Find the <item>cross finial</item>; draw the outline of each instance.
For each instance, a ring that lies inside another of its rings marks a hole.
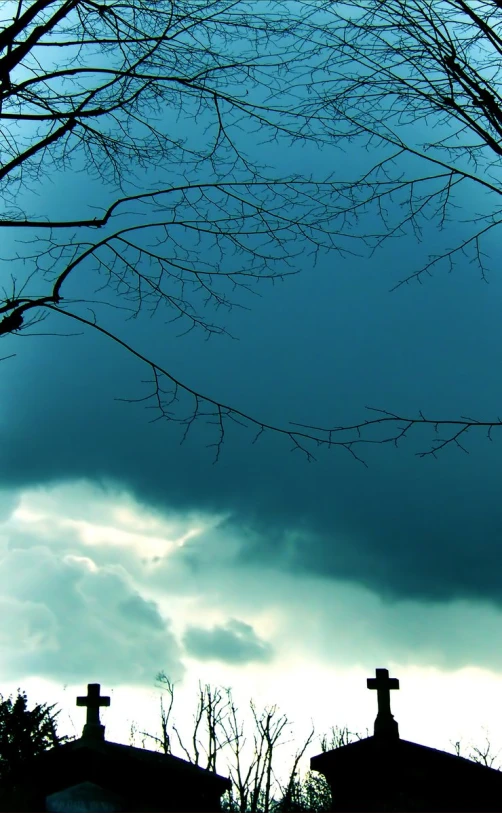
[[[389,678],[389,673],[387,669],[381,668],[376,668],[376,678],[367,678],[367,689],[377,690],[378,711],[374,726],[374,736],[399,737],[398,725],[390,711],[390,690],[399,689],[399,680],[395,678]]]
[[[88,695],[77,697],[76,704],[79,706],[87,706],[86,723],[83,730],[83,737],[89,737],[104,740],[104,726],[100,724],[99,713],[100,706],[110,706],[110,697],[100,696],[100,684],[88,684]]]

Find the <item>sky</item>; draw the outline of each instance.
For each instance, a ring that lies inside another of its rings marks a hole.
[[[390,701],[402,738],[450,751],[455,740],[482,746],[487,731],[495,751],[502,747],[502,574],[499,549],[502,521],[500,497],[501,438],[470,431],[465,452],[449,446],[436,458],[416,456],[431,438],[415,432],[397,449],[390,444],[364,447],[365,467],[342,448],[320,449],[311,463],[283,437],[267,433],[253,445],[253,433],[235,428],[228,433],[218,462],[214,465],[214,428],[197,424],[182,446],[179,426],[151,419],[143,405],[113,400],[144,396],[145,367],[122,348],[92,330],[66,338],[51,333],[77,331],[53,313],[33,334],[5,337],[1,355],[17,354],[3,361],[0,382],[0,582],[1,694],[27,689],[29,702],[58,702],[61,733],[79,734],[85,718],[74,702],[89,682],[98,682],[113,701],[101,714],[108,739],[127,743],[131,723],[158,735],[160,692],[154,679],[161,669],[176,683],[174,718],[189,741],[199,682],[231,688],[252,740],[251,697],[259,709],[275,703],[291,724],[291,735],[276,757],[279,773],[285,780],[292,753],[302,745],[312,722],[319,737],[338,724],[363,735],[372,732],[377,700],[365,683],[379,666],[401,680]],[[178,338],[179,327],[145,313],[127,323],[120,311],[106,310],[106,326],[201,391],[265,421],[337,425],[366,419],[365,406],[444,417],[496,418],[500,411],[500,309],[502,283],[495,269],[484,283],[469,260],[390,293],[392,286],[420,264],[438,241],[446,246],[465,237],[469,227],[452,219],[440,235],[432,221],[419,244],[412,233],[387,244],[372,257],[322,256],[315,268],[307,253],[297,261],[301,273],[273,286],[261,281],[258,296],[242,292],[236,299],[248,307],[216,315],[237,340],[217,335],[207,342],[195,332]],[[268,161],[293,171],[300,166],[349,174],[373,159],[356,140],[346,154],[327,148],[270,149]],[[51,194],[41,198],[54,217],[68,214],[68,199],[88,213],[103,200],[96,185],[72,175],[52,180]],[[473,216],[487,198],[473,183],[456,194],[464,217]],[[5,236],[2,255],[20,250],[19,232]],[[70,291],[81,295],[90,279],[75,276]],[[321,750],[319,738],[308,748],[301,766]],[[493,235],[485,248],[499,248]]]

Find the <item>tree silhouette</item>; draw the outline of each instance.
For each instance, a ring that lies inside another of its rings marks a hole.
[[[139,730],[135,721],[131,725],[130,744],[134,745],[139,734],[144,748],[150,739],[157,750],[171,754],[175,739],[181,751],[178,755],[192,763],[217,772],[216,757],[219,752],[227,754],[227,764],[218,771],[224,775],[229,774],[233,788],[222,797],[222,810],[228,813],[283,813],[300,810],[321,813],[331,808],[331,790],[325,778],[316,772],[307,771],[304,776],[299,776],[299,764],[307,749],[313,742],[314,726],[303,744],[296,752],[286,783],[282,783],[276,772],[276,755],[278,748],[292,740],[280,741],[289,725],[287,715],[279,715],[277,706],[265,708],[260,715],[251,699],[250,706],[255,727],[253,738],[254,754],[245,753],[246,739],[231,689],[199,685],[199,696],[194,718],[194,727],[190,737],[191,749],[184,744],[179,730],[172,717],[175,685],[162,670],[156,677],[157,684],[169,697],[168,708],[166,712],[162,694],[160,700],[161,736]],[[329,738],[325,733],[320,739],[320,749],[324,751],[343,746],[363,736],[349,731],[347,727],[332,726]]]
[[[266,280],[272,283],[298,271],[298,258],[313,264],[319,251],[334,247],[329,220],[331,186],[328,180],[315,181],[299,174],[282,177],[247,154],[243,145],[317,141],[316,118],[303,111],[319,47],[309,40],[311,10],[308,5],[218,0],[202,4],[197,0],[129,0],[125,2],[85,0],[38,0],[4,3],[0,47],[0,121],[2,144],[0,175],[0,228],[5,236],[28,232],[36,249],[8,258],[13,283],[0,308],[0,336],[33,335],[32,327],[50,316],[50,324],[75,323],[116,342],[151,370],[150,391],[145,397],[118,400],[146,402],[161,418],[181,424],[182,440],[199,417],[216,425],[216,460],[229,423],[251,425],[258,435],[267,430],[282,432],[299,448],[309,432],[272,426],[201,393],[107,326],[106,307],[122,310],[128,320],[147,310],[152,317],[165,309],[184,333],[196,329],[207,338],[228,332],[205,316],[203,308],[245,307],[232,294],[255,292],[250,283]],[[51,196],[53,177],[69,178],[78,181],[65,219],[52,213]],[[104,298],[72,298],[74,279]],[[38,211],[32,214],[28,193],[39,194]]]
[[[12,0],[3,4],[0,37],[0,124],[3,149],[0,159],[0,228],[6,239],[21,231],[35,248],[7,258],[13,284],[0,307],[0,335],[11,343],[46,318],[51,326],[77,323],[122,347],[149,368],[147,395],[117,400],[145,403],[159,418],[179,424],[182,442],[197,419],[214,425],[216,461],[229,426],[250,426],[255,440],[267,431],[280,433],[311,460],[315,446],[342,447],[362,463],[361,444],[396,444],[421,423],[436,432],[430,448],[418,455],[435,455],[448,445],[462,446],[468,430],[485,428],[489,438],[502,419],[405,415],[368,405],[371,415],[350,425],[322,427],[296,422],[279,427],[224,403],[179,378],[148,351],[133,345],[107,322],[108,307],[123,312],[125,321],[166,311],[186,331],[197,330],[206,338],[227,333],[204,309],[244,307],[237,295],[255,292],[253,282],[282,280],[330,250],[346,257],[358,240],[375,251],[387,240],[412,230],[419,239],[424,222],[434,218],[441,230],[457,205],[455,196],[473,184],[482,189],[492,212],[466,223],[458,243],[404,276],[400,283],[419,280],[444,263],[450,269],[469,251],[487,281],[484,245],[499,224],[502,99],[499,90],[502,6],[498,0],[455,0],[426,4],[413,0],[361,0],[348,4],[302,0],[288,4],[239,0],[181,0],[175,5],[167,0],[105,0]],[[358,139],[377,154],[376,163],[362,177],[346,180],[279,174],[247,153],[248,148],[303,143],[343,146]],[[51,206],[52,181],[57,177],[78,179],[67,217],[60,219]],[[358,224],[368,212],[380,216],[383,230],[375,235],[360,230]],[[416,143],[422,125],[438,125],[443,131],[435,142]]]
[[[355,239],[371,248],[370,256],[388,240],[410,233],[420,240],[425,223],[433,221],[441,232],[452,215],[459,224],[456,244],[429,256],[427,263],[407,273],[391,290],[414,280],[419,282],[439,267],[451,271],[466,257],[478,267],[482,280],[488,282],[489,266],[485,246],[502,223],[500,160],[502,153],[502,97],[500,86],[502,63],[502,4],[499,0],[424,2],[420,0],[358,0],[346,4],[326,0],[321,5],[325,20],[312,35],[324,44],[331,42],[329,61],[319,66],[330,70],[330,77],[319,79],[317,90],[322,99],[327,133],[338,147],[360,144],[377,156],[374,165],[360,177],[336,182],[339,201],[337,216]],[[329,429],[301,424],[303,428],[331,442],[349,437],[346,447],[355,455],[362,443],[390,443],[396,446],[415,428],[424,424],[435,431],[430,449],[416,453],[419,457],[433,456],[450,444],[466,452],[463,442],[470,429],[485,429],[490,440],[494,429],[502,426],[500,415],[486,421],[464,416],[406,415],[368,405],[369,419]],[[477,187],[482,191],[490,213],[463,220],[457,216],[459,192],[468,197]],[[378,233],[363,232],[365,215],[380,219],[383,229]],[[435,129],[442,133],[434,142],[428,140]],[[311,109],[318,111],[317,97]]]
[[[24,766],[28,760],[39,755],[46,750],[72,740],[69,736],[59,736],[57,732],[56,718],[60,712],[53,712],[55,705],[37,704],[31,711],[27,707],[28,700],[26,693],[19,690],[14,703],[10,697],[0,702],[0,810],[25,809],[29,810],[30,793],[24,773]]]
[[[500,770],[500,763],[496,764],[496,761],[500,753],[500,748],[497,753],[493,753],[492,748],[492,744],[489,737],[488,732],[485,731],[485,743],[483,747],[475,746],[471,744],[470,748],[470,752],[466,757],[464,757],[496,770]],[[465,756],[461,753],[462,749],[462,744],[460,740],[450,743],[453,745],[456,756]]]

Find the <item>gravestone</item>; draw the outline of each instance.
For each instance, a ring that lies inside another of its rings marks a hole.
[[[100,695],[100,684],[88,684],[87,696],[77,698],[77,705],[86,707],[86,719],[81,738],[49,749],[27,763],[24,772],[24,777],[29,794],[29,803],[23,790],[22,810],[58,813],[142,813],[215,813],[221,809],[220,799],[223,793],[232,787],[229,779],[174,756],[112,742],[105,740],[105,727],[100,723],[99,712],[101,707],[110,705],[110,698]]]
[[[332,796],[332,811],[351,813],[390,811],[421,811],[425,813],[456,813],[494,813],[502,810],[502,772],[454,755],[402,739],[390,708],[390,691],[399,689],[399,680],[390,677],[387,669],[376,669],[376,677],[367,679],[367,688],[377,691],[378,710],[374,726],[374,735],[310,758],[310,768],[324,775],[330,787]]]

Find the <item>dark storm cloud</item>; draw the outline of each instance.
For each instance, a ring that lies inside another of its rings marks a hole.
[[[212,511],[230,515],[225,528],[245,543],[238,554],[240,563],[262,561],[303,573],[318,573],[366,585],[390,599],[404,597],[441,600],[479,597],[499,603],[502,583],[498,551],[502,520],[498,488],[500,480],[500,442],[489,443],[481,432],[471,434],[469,455],[451,447],[435,459],[414,456],[431,438],[417,433],[398,450],[386,445],[364,448],[368,470],[342,450],[320,451],[317,463],[308,464],[298,451],[291,455],[287,440],[268,435],[252,446],[252,433],[229,432],[219,464],[213,465],[213,450],[205,447],[216,439],[210,427],[199,426],[181,447],[179,427],[147,422],[152,415],[140,406],[115,402],[112,398],[145,395],[139,382],[146,372],[120,349],[94,337],[18,339],[18,358],[3,362],[2,395],[3,400],[2,481],[5,488],[86,477],[97,481],[108,478],[132,490],[137,498],[160,509]],[[362,416],[364,403],[404,411],[485,417],[496,414],[500,384],[493,372],[499,367],[497,279],[488,287],[469,274],[431,280],[426,285],[390,295],[384,268],[327,266],[323,272],[308,270],[259,301],[253,313],[240,318],[240,342],[199,343],[174,338],[167,328],[144,319],[141,341],[189,383],[266,419],[338,423]]]
[[[140,398],[152,390],[139,382],[152,377],[147,368],[102,336],[88,332],[81,337],[4,337],[0,355],[16,352],[18,357],[1,362],[0,397],[1,441],[0,481],[10,500],[22,486],[87,479],[127,487],[140,500],[158,509],[206,511],[229,516],[223,530],[239,539],[237,564],[266,562],[280,569],[340,579],[367,586],[389,600],[412,597],[421,601],[482,598],[500,605],[502,582],[499,548],[502,525],[501,476],[502,438],[487,442],[484,431],[471,431],[465,441],[469,455],[452,446],[443,450],[437,459],[415,457],[415,452],[429,449],[433,432],[413,431],[398,451],[390,444],[357,449],[370,466],[367,470],[344,450],[313,450],[319,461],[311,464],[283,438],[266,434],[253,446],[254,433],[230,425],[219,464],[213,466],[215,428],[195,424],[185,444],[180,446],[181,429],[174,424],[148,423],[156,414],[143,406],[115,402],[114,397]],[[393,284],[418,267],[438,245],[437,228],[432,223],[420,245],[411,237],[389,243],[370,260],[322,256],[316,269],[307,253],[299,274],[272,288],[265,281],[254,289],[263,297],[238,297],[253,310],[215,314],[240,341],[217,337],[206,343],[195,332],[178,339],[179,326],[165,325],[163,315],[126,322],[113,309],[94,309],[104,324],[191,386],[266,421],[286,426],[289,420],[328,426],[359,422],[368,417],[363,405],[441,418],[468,415],[484,421],[500,413],[500,322],[501,280],[492,275],[487,286],[468,262],[450,275],[438,271],[432,279],[388,293]],[[321,176],[336,166],[348,176],[363,154],[354,148],[353,155],[325,151],[320,159],[313,152],[308,161]],[[81,329],[54,315],[32,332],[68,331]],[[77,296],[92,287],[82,268],[65,295]],[[481,197],[473,188],[461,202],[464,216],[473,215]],[[179,552],[194,571],[201,566],[196,543]],[[452,222],[440,239],[447,246],[465,234],[463,227]],[[280,158],[294,168],[297,156],[291,147]],[[141,606],[144,622],[157,623],[149,608]],[[205,567],[211,568],[211,551],[204,550]],[[302,149],[302,169],[308,152]]]
[[[250,625],[237,619],[231,619],[223,626],[215,626],[209,630],[202,627],[190,627],[184,632],[183,643],[188,655],[201,660],[216,660],[231,664],[245,664],[255,662],[267,662],[271,660],[272,650],[266,642],[260,640]]]

